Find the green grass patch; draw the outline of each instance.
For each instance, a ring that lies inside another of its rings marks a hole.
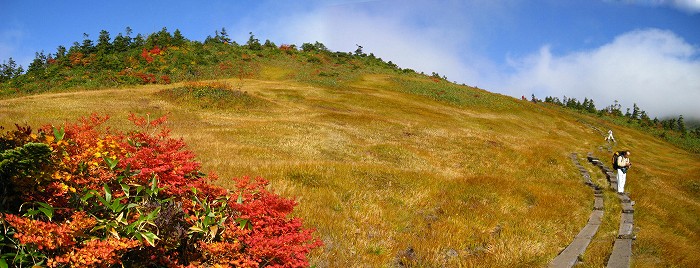
[[[269,105],[268,101],[244,91],[233,89],[228,84],[218,83],[189,83],[182,87],[164,89],[157,93],[162,99],[183,105],[187,105],[205,109],[229,109],[238,110],[264,107]]]
[[[406,93],[420,95],[438,101],[460,106],[477,106],[488,107],[497,110],[512,108],[515,103],[512,98],[502,96],[464,85],[460,85],[438,78],[423,76],[408,77],[404,76],[397,76],[389,78],[392,83],[391,89]]]

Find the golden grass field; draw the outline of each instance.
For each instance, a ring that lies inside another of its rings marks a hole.
[[[700,261],[700,158],[640,131],[617,127],[601,119],[551,106],[530,103],[472,88],[462,87],[465,103],[455,104],[411,93],[392,75],[365,75],[341,87],[328,88],[290,81],[274,70],[263,71],[258,79],[218,80],[242,91],[248,96],[245,102],[212,104],[169,97],[167,90],[180,85],[154,86],[47,94],[0,100],[0,125],[9,128],[15,123],[25,123],[37,127],[44,124],[60,124],[94,112],[111,116],[108,126],[119,129],[129,129],[128,113],[166,115],[174,137],[183,138],[206,170],[219,174],[221,186],[232,187],[230,178],[244,176],[263,177],[271,181],[270,190],[298,201],[294,215],[303,218],[306,226],[315,228],[324,245],[311,254],[311,264],[317,267],[393,267],[402,265],[420,267],[545,267],[573,238],[586,223],[593,205],[593,195],[568,157],[575,151],[598,183],[608,186],[600,171],[587,163],[584,157],[590,151],[603,160],[610,158],[607,150],[600,150],[604,136],[581,121],[603,129],[612,128],[620,142],[614,149],[631,149],[634,166],[628,177],[628,191],[636,202],[635,219],[638,239],[633,243],[633,267],[691,267]],[[584,257],[584,267],[603,267],[611,250],[619,222],[619,204],[613,192],[606,192],[605,221]],[[427,79],[415,83],[433,83]]]

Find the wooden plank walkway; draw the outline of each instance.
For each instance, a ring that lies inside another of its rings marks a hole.
[[[619,228],[618,232],[618,236],[614,243],[613,250],[607,263],[607,267],[616,268],[622,267],[623,268],[630,267],[631,263],[633,241],[637,238],[634,234],[634,212],[633,201],[625,194],[618,194],[622,208]],[[617,181],[614,172],[599,160],[593,157],[592,153],[588,153],[587,158],[593,164],[599,167],[606,176],[612,190],[617,191]]]
[[[603,214],[603,198],[602,191],[599,186],[593,183],[588,172],[579,162],[576,153],[572,153],[571,158],[572,160],[579,170],[584,179],[584,183],[594,189],[594,203],[593,210],[585,227],[581,230],[570,244],[556,257],[550,262],[549,267],[557,268],[564,267],[572,267],[577,264],[581,256],[585,251],[602,222]]]

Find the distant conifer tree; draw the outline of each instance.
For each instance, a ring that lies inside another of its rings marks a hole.
[[[7,62],[3,62],[3,63],[0,67],[0,82],[4,82],[8,80],[16,77],[23,73],[24,71],[22,67],[17,65],[13,58],[10,57]]]
[[[112,47],[110,33],[105,30],[101,30],[99,35],[98,38],[98,42],[96,47],[97,51],[104,53],[108,53],[111,52]]]
[[[95,48],[93,41],[89,39],[89,34],[85,33],[83,33],[83,38],[84,38],[82,43],[80,46],[80,52],[84,53],[85,54],[89,54],[94,52]]]
[[[260,50],[262,49],[262,45],[260,43],[258,38],[257,40],[252,32],[249,32],[249,38],[246,44],[247,48],[253,50]]]
[[[183,46],[187,41],[188,40],[184,37],[179,29],[176,29],[173,34],[173,40],[172,42],[174,46]],[[222,29],[223,31],[223,28]]]
[[[684,120],[683,115],[680,115],[677,122],[677,129],[684,137],[686,134],[686,130],[687,132],[686,126],[684,122]]]

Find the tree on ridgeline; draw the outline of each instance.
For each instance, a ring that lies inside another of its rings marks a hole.
[[[218,30],[215,31],[215,35],[214,37],[208,36],[205,40],[205,44],[217,43],[224,44],[230,44],[232,41],[229,36],[225,28],[222,28],[220,31]]]
[[[700,127],[696,127],[695,129],[691,131],[692,136],[695,138],[700,139]]]
[[[84,38],[81,44],[80,45],[80,52],[81,52],[87,55],[92,53],[95,52],[95,47],[93,42],[90,38],[89,40],[89,34],[85,33],[83,33],[83,38]]]
[[[112,48],[111,38],[109,33],[105,30],[101,30],[99,35],[98,38],[98,42],[96,46],[98,53],[106,54],[111,52]]]
[[[678,119],[678,124],[677,122],[678,127],[677,130],[685,137],[687,133],[685,132],[687,131],[686,126],[684,122],[683,115],[680,115]]]
[[[656,125],[653,123],[645,111],[641,111],[640,114],[640,126],[644,127],[648,127]]]
[[[44,51],[39,52],[41,53],[35,53],[35,58],[30,64],[28,67],[27,72],[29,73],[38,74],[42,69],[43,71],[46,67],[47,61],[47,57],[44,53]]]
[[[254,34],[251,32],[249,32],[249,38],[246,44],[246,47],[251,50],[262,50],[262,46],[259,40],[260,39],[255,38]]]
[[[187,40],[182,34],[180,30],[178,29],[176,29],[173,33],[172,45],[179,47],[180,47],[186,44]],[[221,29],[224,30],[224,28]]]
[[[125,35],[122,35],[120,32],[114,39],[112,45],[113,49],[117,52],[127,52],[130,47],[132,40],[130,36],[132,32],[131,28],[126,26]]]
[[[677,125],[676,124],[676,119],[674,118],[672,118],[667,121],[667,125],[666,129],[671,130],[675,130]]]
[[[134,37],[131,44],[131,48],[133,49],[133,48],[137,49],[144,46],[145,42],[145,39],[142,34],[138,33],[136,37]]]
[[[157,47],[163,48],[167,47],[171,45],[173,40],[173,36],[168,32],[166,27],[163,27],[160,31],[150,35],[146,38],[146,47],[147,49],[151,49]]]
[[[273,42],[268,39],[266,39],[263,45],[263,48],[268,49],[277,49],[277,45]]]
[[[303,43],[301,47],[302,51],[307,52],[328,52],[328,51],[327,47],[323,44],[317,41],[314,43]]]
[[[631,119],[635,120],[639,119],[640,111],[640,110],[636,103],[634,103],[633,106],[633,110],[631,115]]]
[[[12,57],[10,57],[7,62],[3,62],[0,66],[0,83],[5,82],[18,76],[24,72],[24,71],[21,65],[17,65],[17,64]]]
[[[594,103],[593,99],[590,99],[588,103],[588,106],[584,107],[589,113],[596,113],[597,111],[597,110]]]

